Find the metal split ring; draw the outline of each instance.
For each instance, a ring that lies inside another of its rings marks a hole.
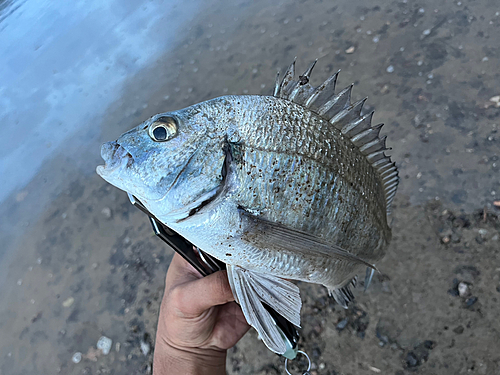
[[[297,353],[299,353],[303,355],[307,358],[308,362],[308,366],[307,370],[301,375],[309,375],[309,372],[311,368],[311,361],[309,357],[304,351],[298,350]],[[287,367],[288,361],[288,359],[285,359],[285,368],[286,374],[291,375],[292,375],[289,371]]]

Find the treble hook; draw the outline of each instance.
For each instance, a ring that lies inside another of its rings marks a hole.
[[[307,358],[308,362],[308,366],[307,370],[301,375],[310,375],[311,363],[311,361],[309,357],[304,351],[300,350],[298,350],[297,353],[299,353],[303,355]],[[287,357],[285,360],[285,370],[287,375],[292,375],[289,371],[287,367],[288,361]]]

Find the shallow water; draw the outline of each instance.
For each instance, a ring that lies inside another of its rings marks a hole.
[[[406,355],[426,339],[437,342],[426,363],[416,366],[423,373],[455,374],[475,362],[478,373],[496,373],[499,359],[493,350],[499,323],[493,318],[498,310],[499,261],[496,217],[462,230],[444,228],[435,207],[470,214],[478,210],[498,214],[493,202],[500,199],[500,108],[493,99],[500,94],[499,58],[500,8],[495,2],[422,1],[414,3],[383,0],[376,2],[265,1],[199,2],[148,1],[39,2],[5,1],[0,4],[0,132],[0,243],[0,374],[117,373],[145,372],[152,358],[140,352],[141,341],[152,342],[163,280],[172,253],[153,237],[145,217],[128,203],[125,194],[108,185],[95,174],[101,142],[111,140],[152,115],[225,94],[270,93],[277,69],[283,70],[297,56],[297,70],[305,69],[313,58],[320,58],[311,80],[316,85],[340,68],[339,88],[354,82],[353,100],[368,96],[367,107],[376,109],[374,121],[387,123],[384,129],[402,178],[394,209],[394,239],[388,256],[379,267],[385,277],[375,281],[373,292],[358,296],[358,307],[370,317],[364,340],[351,325],[348,336],[334,327],[347,314],[325,299],[323,289],[308,289],[303,315],[303,344],[318,354],[314,359],[318,373],[372,373],[367,364],[388,373],[404,372]],[[249,334],[230,355],[230,373],[277,373],[283,365]],[[467,309],[447,292],[455,277],[469,278],[480,303],[480,311]],[[399,327],[395,350],[378,346],[377,328],[386,319]],[[106,357],[93,349],[102,334],[113,339],[113,350]],[[474,266],[481,276],[462,276],[459,266]],[[442,327],[465,326],[465,334],[456,334]],[[490,348],[481,353],[465,346],[466,338],[479,348]],[[75,352],[83,352],[83,360],[76,365],[70,360]],[[442,241],[450,229],[454,235],[450,245]]]

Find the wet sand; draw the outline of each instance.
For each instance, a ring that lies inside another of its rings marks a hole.
[[[339,89],[354,83],[353,100],[368,96],[366,111],[375,109],[374,123],[383,122],[393,157],[400,169],[401,183],[393,209],[393,240],[386,256],[377,266],[380,271],[366,294],[358,287],[355,304],[345,311],[333,302],[324,288],[300,283],[304,303],[300,346],[313,358],[313,374],[428,374],[500,374],[498,311],[500,307],[500,210],[492,204],[500,199],[500,109],[492,98],[500,94],[499,58],[500,8],[493,2],[367,2],[283,2],[276,6],[263,1],[214,2],[179,31],[177,46],[146,69],[129,78],[120,100],[111,105],[95,127],[88,127],[91,141],[83,145],[74,139],[41,169],[40,173],[23,189],[12,195],[0,209],[2,251],[0,284],[0,374],[141,374],[150,372],[156,324],[165,274],[173,252],[154,236],[146,217],[129,203],[126,194],[105,183],[93,171],[100,162],[99,143],[113,139],[153,114],[175,109],[224,94],[270,94],[277,68],[283,71],[296,55],[299,72],[316,57],[320,58],[311,80],[316,85],[340,68]],[[283,360],[267,350],[252,331],[229,352],[228,374],[283,374]],[[102,335],[114,340],[108,356],[95,348]],[[71,361],[74,352],[82,352],[82,360],[76,364]]]

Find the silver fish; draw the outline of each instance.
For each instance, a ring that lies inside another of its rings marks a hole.
[[[101,154],[107,165],[97,167],[97,173],[111,184],[135,196],[162,222],[208,253],[227,264],[228,276],[235,298],[241,306],[247,320],[259,333],[264,342],[272,351],[282,354],[287,348],[262,302],[269,305],[295,325],[300,326],[301,299],[297,286],[286,279],[300,280],[324,285],[339,304],[345,307],[354,298],[348,286],[355,285],[358,274],[367,268],[365,287],[373,274],[374,264],[384,256],[391,234],[387,216],[399,182],[397,167],[385,153],[385,138],[379,138],[381,125],[371,127],[372,113],[361,115],[364,99],[351,104],[352,85],[335,94],[338,71],[315,89],[309,82],[315,62],[295,81],[295,61],[286,72],[281,82],[277,79],[273,96],[248,95],[220,97],[176,111],[156,115],[119,137],[117,141],[103,144]]]

